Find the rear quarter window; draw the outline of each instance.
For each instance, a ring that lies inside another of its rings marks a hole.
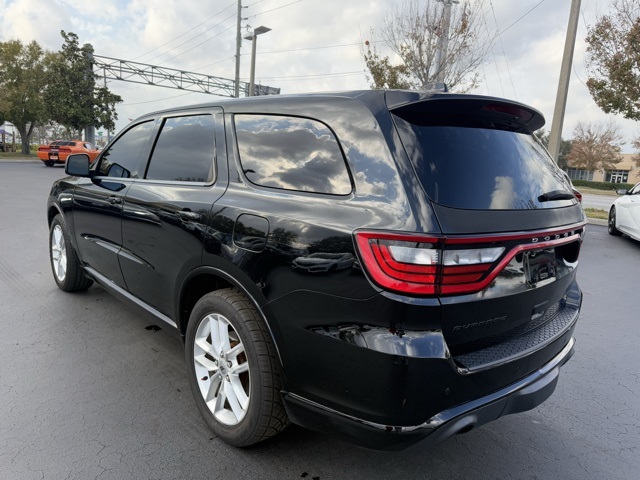
[[[260,186],[288,190],[339,195],[347,195],[353,190],[344,157],[334,134],[324,123],[310,119],[287,116],[243,114],[235,114],[234,121],[239,154],[243,173],[250,182]]]

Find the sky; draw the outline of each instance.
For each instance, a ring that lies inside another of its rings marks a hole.
[[[97,55],[201,73],[231,79],[235,77],[236,0],[0,0],[0,42],[18,38],[24,42],[35,40],[48,50],[59,50],[63,41],[59,30],[77,33],[81,44],[91,42]],[[370,88],[361,52],[365,39],[375,43],[382,53],[388,53],[379,34],[371,35],[371,30],[380,30],[385,17],[401,5],[402,0],[242,0],[243,34],[260,26],[272,28],[257,38],[256,83],[281,88],[282,94],[363,89]],[[547,119],[546,130],[550,130],[568,22],[571,0],[486,0],[485,28],[488,35],[497,38],[486,62],[479,70],[481,83],[474,93],[514,99],[539,109]],[[632,152],[631,142],[640,132],[640,125],[620,116],[606,115],[598,108],[586,88],[585,41],[587,26],[593,24],[597,16],[609,12],[609,0],[582,0],[581,11],[562,138],[572,138],[575,125],[579,120],[595,122],[615,121],[626,140],[622,152]],[[116,132],[132,119],[153,110],[216,100],[210,95],[109,80],[108,87],[125,100],[117,106]],[[249,82],[251,42],[244,40],[242,45],[240,80]]]

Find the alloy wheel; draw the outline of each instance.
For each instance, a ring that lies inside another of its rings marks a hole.
[[[214,313],[206,316],[199,325],[195,336],[193,358],[198,385],[204,401],[216,420],[225,425],[232,426],[241,422],[246,415],[250,400],[250,376],[248,359],[242,342],[237,332],[227,318],[220,314]]]
[[[53,269],[58,282],[64,282],[67,274],[67,254],[63,231],[59,224],[54,227],[51,237],[51,257]]]

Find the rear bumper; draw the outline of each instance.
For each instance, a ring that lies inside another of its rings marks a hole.
[[[424,440],[424,445],[436,444],[455,434],[465,432],[505,415],[522,412],[535,408],[546,400],[555,390],[559,374],[559,369],[573,355],[575,341],[572,336],[569,341],[557,355],[542,367],[513,384],[480,398],[442,411],[420,424],[412,426],[397,426],[380,424],[357,418],[326,407],[294,394],[284,394],[284,400],[288,415],[293,422],[309,428],[325,432],[367,448],[382,450],[400,450],[420,441]]]

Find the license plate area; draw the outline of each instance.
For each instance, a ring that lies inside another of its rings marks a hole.
[[[556,253],[554,248],[549,249],[535,250],[524,252],[523,265],[524,263],[524,270],[527,282],[530,286],[536,286],[542,282],[547,283],[553,280],[557,275],[557,262]]]

